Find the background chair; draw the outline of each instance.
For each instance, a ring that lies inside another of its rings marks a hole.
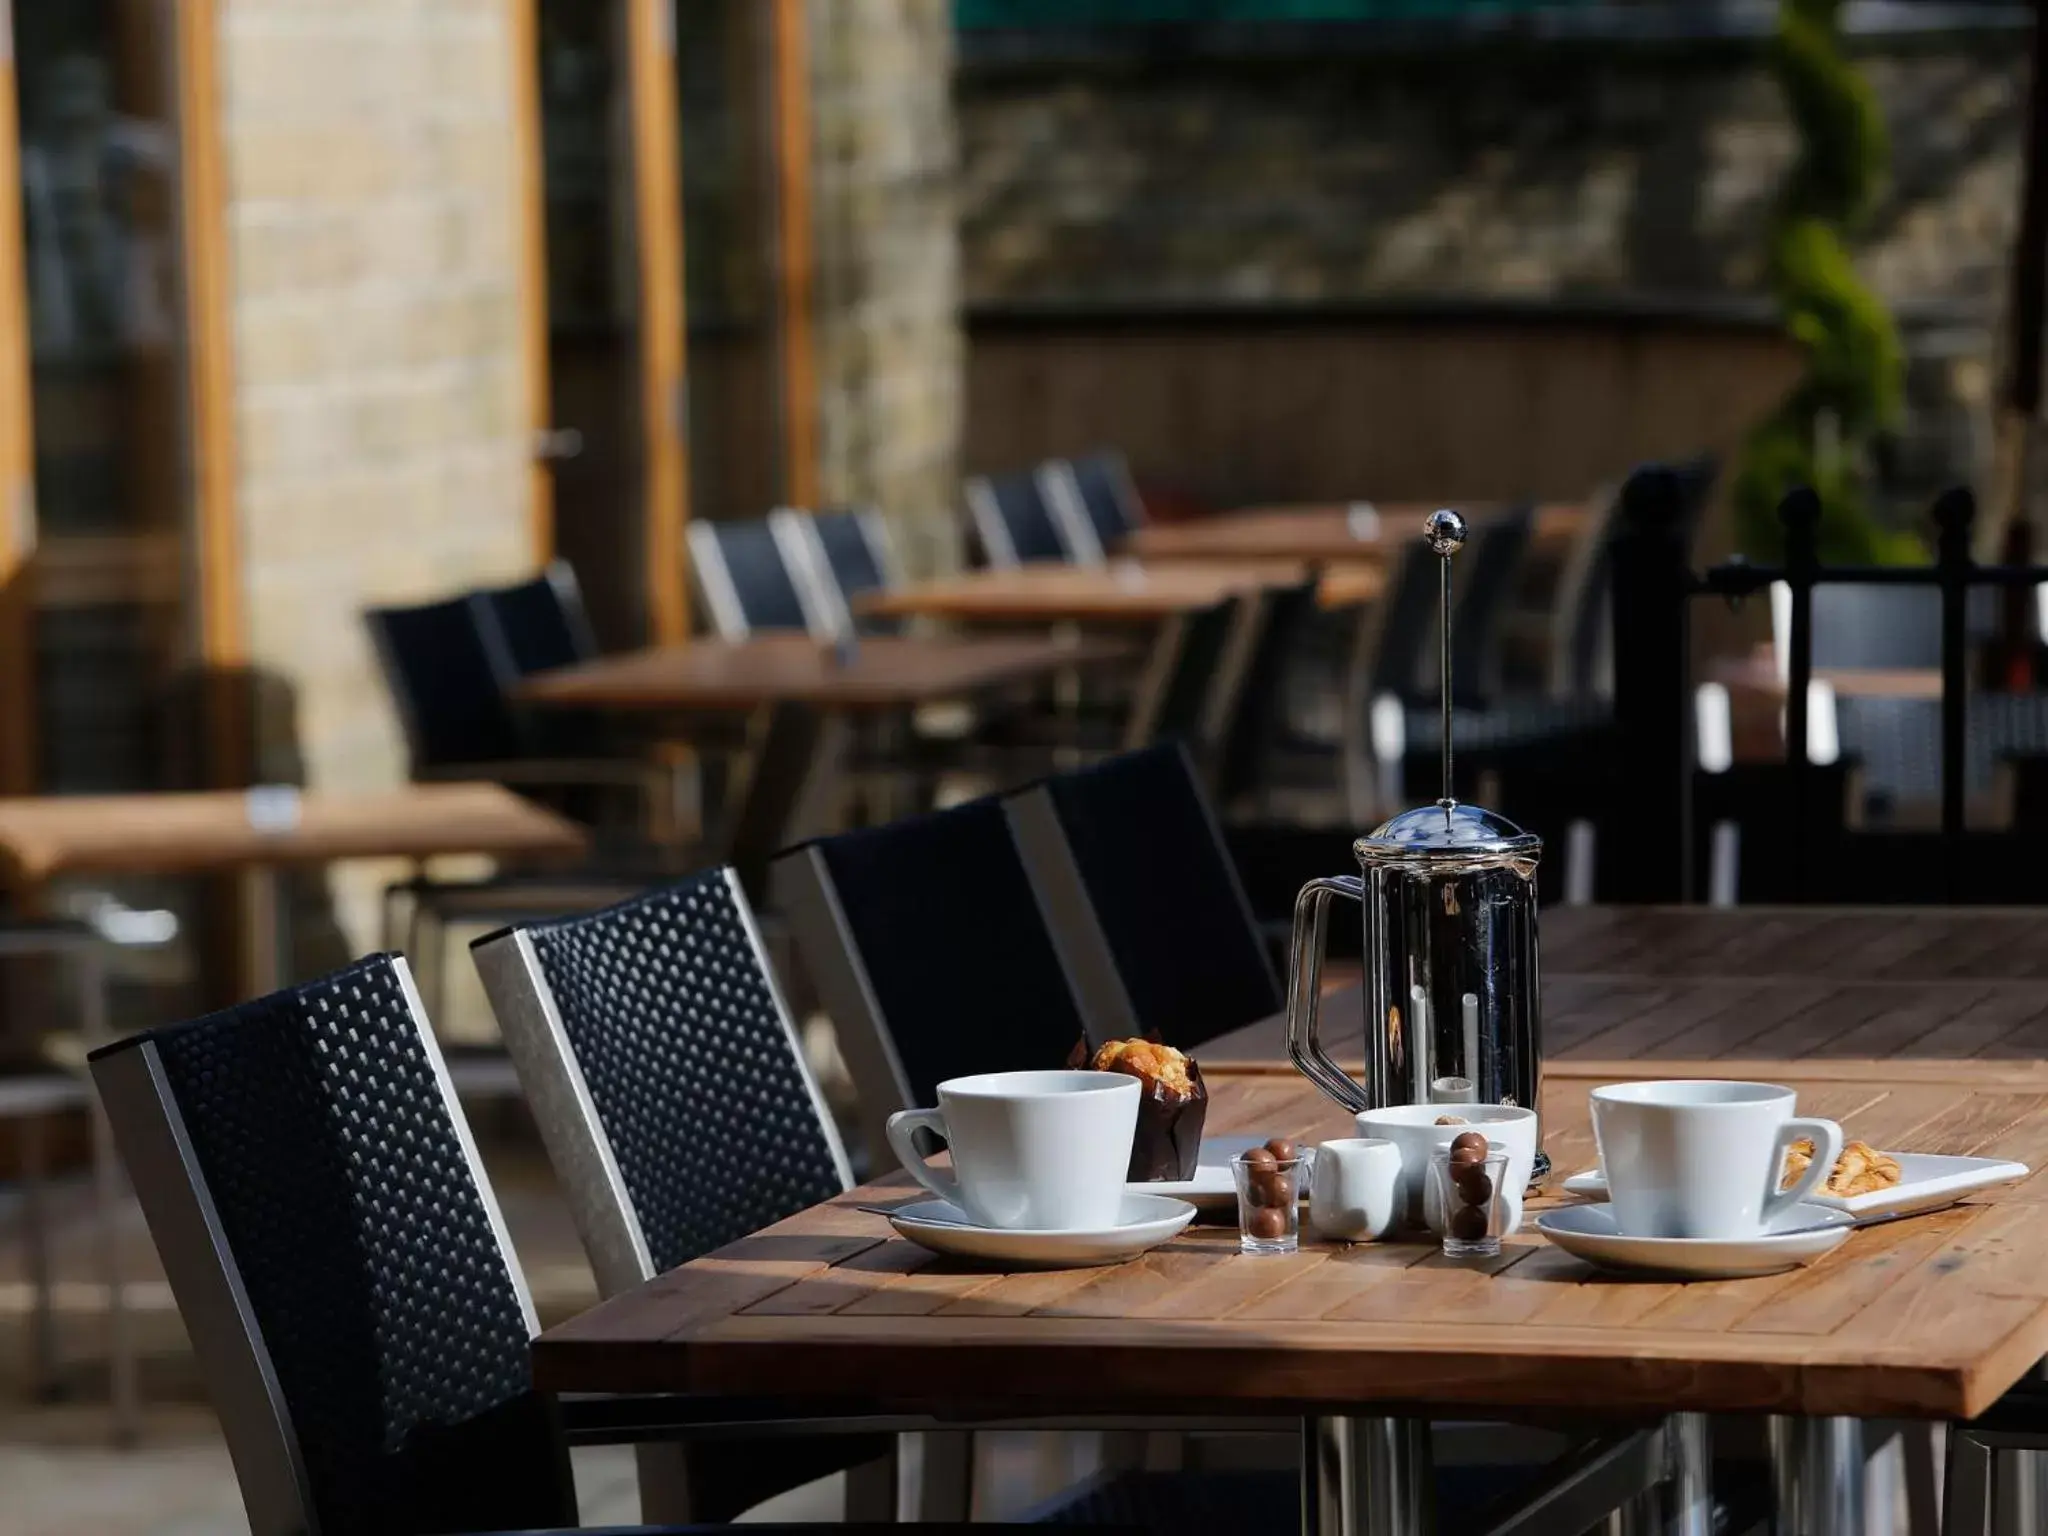
[[[1109,1034],[1155,1034],[1169,1044],[1191,1049],[1218,1035],[1278,1012],[1284,1001],[1275,970],[1192,762],[1179,744],[1166,744],[1055,777],[1005,800],[1015,839],[1055,939],[1078,983],[1100,983],[1105,975],[1115,992],[1100,1001],[1084,992],[1084,1008],[1096,1019],[1125,1017]],[[1098,944],[1101,952],[1083,964],[1081,957]]]
[[[1079,519],[1084,520],[1093,530],[1100,548],[1111,551],[1146,521],[1144,504],[1129,473],[1127,462],[1119,452],[1103,451],[1070,460],[1057,460],[1041,467],[1038,473],[1049,501],[1065,500]]]
[[[471,945],[475,962],[602,1293],[610,1297],[849,1188],[847,1156],[804,1057],[736,874],[719,868],[599,912],[500,931]],[[888,1518],[893,1506],[894,1460],[886,1437],[722,1442],[710,1454],[677,1454],[674,1447],[643,1447],[640,1454],[644,1509],[729,1517],[769,1496],[839,1469],[879,1462],[876,1474],[849,1482],[850,1511]]]
[[[1039,561],[1100,564],[1103,552],[1091,526],[1064,501],[1049,502],[1039,476],[1032,471],[1004,475],[970,477],[964,484],[964,494],[985,561],[990,566],[1004,568]]]
[[[890,633],[901,627],[894,619],[860,616],[853,611],[854,600],[865,592],[889,590],[899,583],[898,568],[885,521],[874,508],[839,509],[800,517],[797,526],[815,571],[837,601],[846,632]]]
[[[831,640],[837,632],[833,617],[814,586],[803,557],[800,535],[791,530],[787,516],[735,521],[691,521],[686,533],[694,574],[717,636],[733,642],[762,631],[793,631]]]

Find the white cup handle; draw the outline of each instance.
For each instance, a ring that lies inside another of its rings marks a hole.
[[[1771,1163],[1770,1185],[1760,1212],[1761,1222],[1766,1224],[1781,1212],[1799,1203],[1827,1180],[1841,1154],[1843,1143],[1842,1130],[1836,1122],[1815,1118],[1793,1117],[1779,1127]],[[1803,1138],[1814,1140],[1816,1152],[1804,1174],[1788,1189],[1780,1192],[1775,1189],[1784,1165],[1784,1158],[1793,1142]]]
[[[917,1108],[894,1113],[889,1117],[886,1127],[887,1139],[900,1164],[924,1188],[941,1199],[960,1207],[960,1190],[956,1179],[933,1169],[915,1144],[915,1131],[928,1128],[943,1139],[949,1136],[942,1112],[934,1108]]]

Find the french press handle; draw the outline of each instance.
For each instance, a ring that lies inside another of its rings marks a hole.
[[[1293,1064],[1327,1095],[1354,1114],[1371,1107],[1366,1091],[1345,1073],[1322,1047],[1319,1037],[1319,1012],[1329,899],[1336,894],[1364,903],[1364,884],[1360,876],[1347,875],[1315,879],[1303,886],[1297,897],[1292,934],[1287,1005],[1288,1051]]]

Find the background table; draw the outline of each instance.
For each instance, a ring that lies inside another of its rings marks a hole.
[[[585,850],[586,836],[573,822],[490,783],[414,784],[366,794],[303,791],[292,824],[259,828],[250,820],[248,796],[240,791],[0,799],[0,864],[31,903],[37,887],[56,877],[80,874],[189,874],[241,872],[250,886],[245,991],[264,992],[279,986],[282,918],[277,872],[284,867],[360,858],[480,854],[494,856],[573,857]]]
[[[1420,541],[1423,522],[1434,506],[1419,504],[1375,505],[1376,530],[1372,537],[1359,538],[1353,507],[1342,505],[1244,510],[1175,523],[1152,524],[1136,530],[1124,544],[1127,552],[1149,560],[1189,558],[1259,558],[1332,561],[1383,558],[1410,540]],[[1537,547],[1571,542],[1591,524],[1587,511],[1576,504],[1547,504],[1538,508],[1532,538]],[[1461,507],[1474,522],[1483,520],[1493,508]]]
[[[801,705],[834,712],[900,709],[959,698],[1075,668],[1129,659],[1131,652],[1121,644],[1027,636],[976,637],[866,636],[846,653],[805,636],[774,635],[733,642],[707,640],[630,652],[536,675],[519,686],[519,695],[530,703],[615,710],[745,710],[774,705]]]
[[[974,570],[859,596],[856,611],[881,616],[920,616],[986,623],[1154,623],[1269,587],[1292,585],[1305,580],[1311,567],[1303,563],[1188,560],[1149,565],[1121,559],[1099,567],[1047,563]],[[1354,560],[1321,571],[1317,600],[1325,609],[1376,602],[1384,588],[1384,575],[1377,563]]]
[[[705,640],[626,653],[533,676],[516,690],[527,703],[585,709],[674,714],[766,711],[749,745],[752,766],[719,856],[737,867],[750,890],[758,891],[768,857],[793,842],[837,828],[834,807],[854,717],[901,716],[921,705],[957,701],[1070,671],[1131,661],[1137,653],[1126,642],[1032,636],[866,636],[844,652],[806,636],[779,634],[732,642]]]

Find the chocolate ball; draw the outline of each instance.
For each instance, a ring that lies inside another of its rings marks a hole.
[[[1474,1241],[1485,1238],[1488,1234],[1489,1223],[1487,1213],[1478,1207],[1467,1205],[1455,1208],[1450,1214],[1448,1221],[1449,1236],[1461,1241]]]
[[[1448,1155],[1448,1162],[1452,1169],[1471,1166],[1483,1166],[1487,1153],[1482,1149],[1453,1146]]]
[[[1245,1231],[1254,1238],[1271,1240],[1285,1237],[1289,1228],[1287,1213],[1283,1208],[1259,1206],[1246,1213]],[[1483,1233],[1484,1224],[1482,1220],[1481,1227]]]
[[[1297,1150],[1294,1142],[1288,1138],[1276,1136],[1266,1142],[1263,1149],[1269,1153],[1277,1162],[1286,1163],[1294,1161],[1297,1156]]]
[[[1291,1177],[1277,1171],[1255,1173],[1249,1185],[1253,1202],[1262,1207],[1283,1208],[1295,1197]]]
[[[1277,1158],[1267,1147],[1254,1147],[1243,1154],[1243,1163],[1255,1173],[1271,1173],[1277,1166]]]
[[[1476,1131],[1466,1131],[1454,1138],[1449,1145],[1454,1152],[1461,1150],[1474,1150],[1483,1157],[1488,1150],[1488,1142],[1483,1133]]]
[[[1491,1199],[1493,1192],[1493,1182],[1483,1164],[1475,1163],[1453,1167],[1452,1177],[1460,1198],[1471,1206],[1483,1206]]]

